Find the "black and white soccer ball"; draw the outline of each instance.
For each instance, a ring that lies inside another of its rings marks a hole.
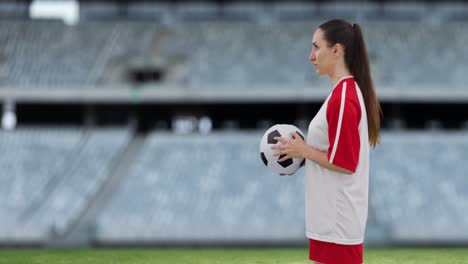
[[[283,144],[283,143],[273,138],[278,137],[282,137],[288,139],[293,139],[291,132],[297,132],[302,138],[304,141],[304,134],[300,130],[300,129],[293,125],[283,124],[277,124],[268,129],[263,136],[260,143],[260,155],[262,160],[264,164],[274,172],[280,175],[291,175],[295,173],[300,167],[304,166],[305,162],[305,158],[292,158],[279,162],[277,161],[286,155],[274,156],[272,155],[280,150],[277,149],[271,149],[271,147],[277,144]]]

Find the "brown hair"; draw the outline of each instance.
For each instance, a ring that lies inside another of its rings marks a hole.
[[[324,32],[324,37],[330,47],[338,43],[344,46],[345,63],[349,70],[356,80],[363,96],[367,115],[369,141],[371,146],[374,147],[379,143],[379,139],[380,123],[383,116],[382,110],[374,89],[373,81],[371,75],[367,51],[362,32],[360,26],[357,24],[351,24],[343,20],[337,19],[333,19],[322,24],[318,27]]]

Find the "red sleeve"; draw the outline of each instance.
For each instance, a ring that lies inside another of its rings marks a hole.
[[[361,110],[355,86],[350,82],[344,82],[341,86],[334,89],[328,103],[326,116],[328,124],[328,135],[330,144],[327,156],[330,163],[353,172],[355,172],[359,161],[360,143],[360,138],[358,129],[361,116]]]

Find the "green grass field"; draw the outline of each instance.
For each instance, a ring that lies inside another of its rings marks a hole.
[[[85,263],[110,264],[114,263],[135,264],[170,263],[192,264],[219,263],[237,264],[250,263],[269,263],[303,264],[310,263],[307,259],[307,249],[303,248],[267,248],[223,249],[219,248],[197,249],[185,249],[176,248],[172,249],[81,249],[71,250],[49,249],[45,250],[37,249],[0,249],[0,263],[17,264],[27,263],[56,264],[72,264]],[[365,263],[385,264],[389,263],[424,264],[446,263],[451,264],[468,263],[468,249],[444,249],[440,248],[434,249],[425,248],[407,249],[383,249],[371,248],[365,250]]]

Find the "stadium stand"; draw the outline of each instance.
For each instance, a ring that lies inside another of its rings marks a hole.
[[[190,54],[187,78],[189,85],[197,87],[213,84],[218,87],[235,85],[248,90],[251,84],[264,85],[267,90],[278,85],[290,84],[292,89],[312,85],[320,86],[319,78],[308,73],[313,70],[308,60],[313,28],[319,25],[318,21],[307,22],[282,23],[273,27],[252,26],[240,23],[234,24],[209,23],[203,24],[177,25],[171,30],[172,36],[167,43],[168,49],[163,49],[163,54],[186,51],[186,57]],[[376,82],[382,89],[391,88],[402,91],[415,86],[426,88],[443,86],[452,89],[462,88],[463,72],[467,71],[465,62],[467,57],[463,48],[467,35],[463,23],[453,23],[430,27],[418,22],[385,22],[373,21],[364,28],[375,75]],[[453,72],[445,70],[453,64],[457,65]],[[444,39],[451,39],[448,49]],[[423,48],[420,43],[426,43]],[[437,37],[430,41],[433,36]]]
[[[139,157],[109,206],[97,220],[97,239],[101,242],[129,242],[177,243],[252,242],[265,241],[276,242],[294,240],[302,237],[303,215],[304,202],[301,194],[303,177],[282,177],[271,175],[259,161],[258,142],[261,137],[259,133],[244,133],[240,132],[211,134],[208,136],[194,135],[181,136],[155,132],[150,134]]]
[[[468,229],[468,222],[466,217],[468,196],[465,191],[467,187],[465,164],[459,160],[468,154],[468,139],[466,131],[450,133],[440,131],[423,133],[417,132],[386,133],[382,138],[382,147],[376,148],[373,154],[371,176],[371,189],[374,193],[370,202],[375,210],[377,221],[384,224],[390,232],[391,240],[401,242],[423,242],[427,241],[440,242],[455,242],[465,240]]]
[[[116,158],[126,145],[130,137],[130,131],[120,128],[108,129],[102,128],[89,131],[74,129],[36,128],[32,129],[22,129],[12,132],[2,132],[1,139],[6,151],[14,155],[4,155],[0,160],[3,168],[7,168],[9,174],[2,178],[3,182],[1,195],[3,196],[1,209],[2,221],[11,227],[7,229],[2,225],[2,231],[6,231],[0,240],[26,240],[26,242],[45,241],[50,237],[64,235],[83,210],[92,200],[94,196],[109,175]],[[25,227],[35,231],[30,234],[24,230]]]
[[[109,205],[97,219],[96,240],[105,243],[190,243],[203,242],[210,243],[234,242],[285,241],[290,240],[300,244],[303,238],[303,171],[292,177],[278,177],[266,170],[259,160],[257,143],[262,134],[255,132],[230,132],[207,136],[199,135],[180,136],[155,132],[150,135],[137,162]],[[464,200],[468,199],[462,190],[466,187],[466,181],[463,177],[463,164],[459,164],[459,157],[466,155],[468,151],[467,133],[435,132],[385,132],[382,138],[382,145],[372,151],[369,222],[367,236],[369,241],[378,242],[386,239],[394,243],[434,241],[445,242],[461,239],[465,233],[456,233],[467,228]],[[446,153],[441,160],[440,153]]]
[[[314,69],[308,60],[312,31],[320,22],[316,20],[285,22],[270,26],[241,22],[224,21],[217,22],[180,23],[169,26],[156,25],[148,22],[112,21],[84,22],[72,28],[56,22],[9,21],[0,31],[0,40],[5,43],[1,52],[4,62],[0,67],[1,87],[19,87],[55,86],[67,89],[78,89],[125,84],[130,85],[127,77],[133,62],[143,66],[156,60],[164,60],[166,64],[183,63],[186,70],[174,80],[180,85],[196,89],[251,89],[253,84],[258,89],[282,89],[288,83],[288,89],[300,91],[309,87],[323,87],[328,84],[311,73]],[[419,21],[373,21],[364,27],[376,83],[381,90],[391,89],[404,95],[405,91],[431,90],[463,91],[466,78],[468,55],[464,47],[468,34],[465,22],[447,22],[429,26]],[[134,39],[139,39],[139,45],[134,45]],[[176,57],[180,60],[171,63]]]
[[[50,192],[46,198],[42,201],[40,207],[36,208],[29,218],[29,223],[35,223],[44,225],[49,230],[53,230],[53,235],[63,235],[71,225],[73,220],[77,218],[85,207],[91,202],[94,195],[98,192],[100,187],[109,175],[116,158],[126,145],[129,138],[128,131],[120,129],[109,130],[105,130],[91,131],[85,135],[85,142],[75,154],[73,163],[70,163],[61,180],[56,185],[54,191]]]
[[[122,23],[106,22],[80,24],[75,27],[69,27],[57,22],[49,22],[7,21],[0,31],[0,39],[4,42],[2,54],[4,61],[0,68],[1,86],[12,86],[16,88],[55,87],[73,89],[93,88],[100,84],[105,76],[112,75],[112,68],[109,64],[118,60],[123,61],[130,56],[142,58],[144,54],[149,53],[148,47],[155,33],[155,26],[143,27],[139,24],[130,22]],[[139,39],[139,46],[131,45],[134,39]],[[114,81],[123,82],[119,79]]]
[[[1,229],[0,236],[1,241],[17,240],[29,242],[40,241],[46,238],[44,233],[39,229],[35,223],[31,225],[18,225],[25,222],[24,215],[47,195],[51,184],[62,176],[82,140],[82,130],[74,128],[26,128],[11,132],[0,131],[0,144],[5,153],[0,158],[0,166],[2,170],[0,200]]]

